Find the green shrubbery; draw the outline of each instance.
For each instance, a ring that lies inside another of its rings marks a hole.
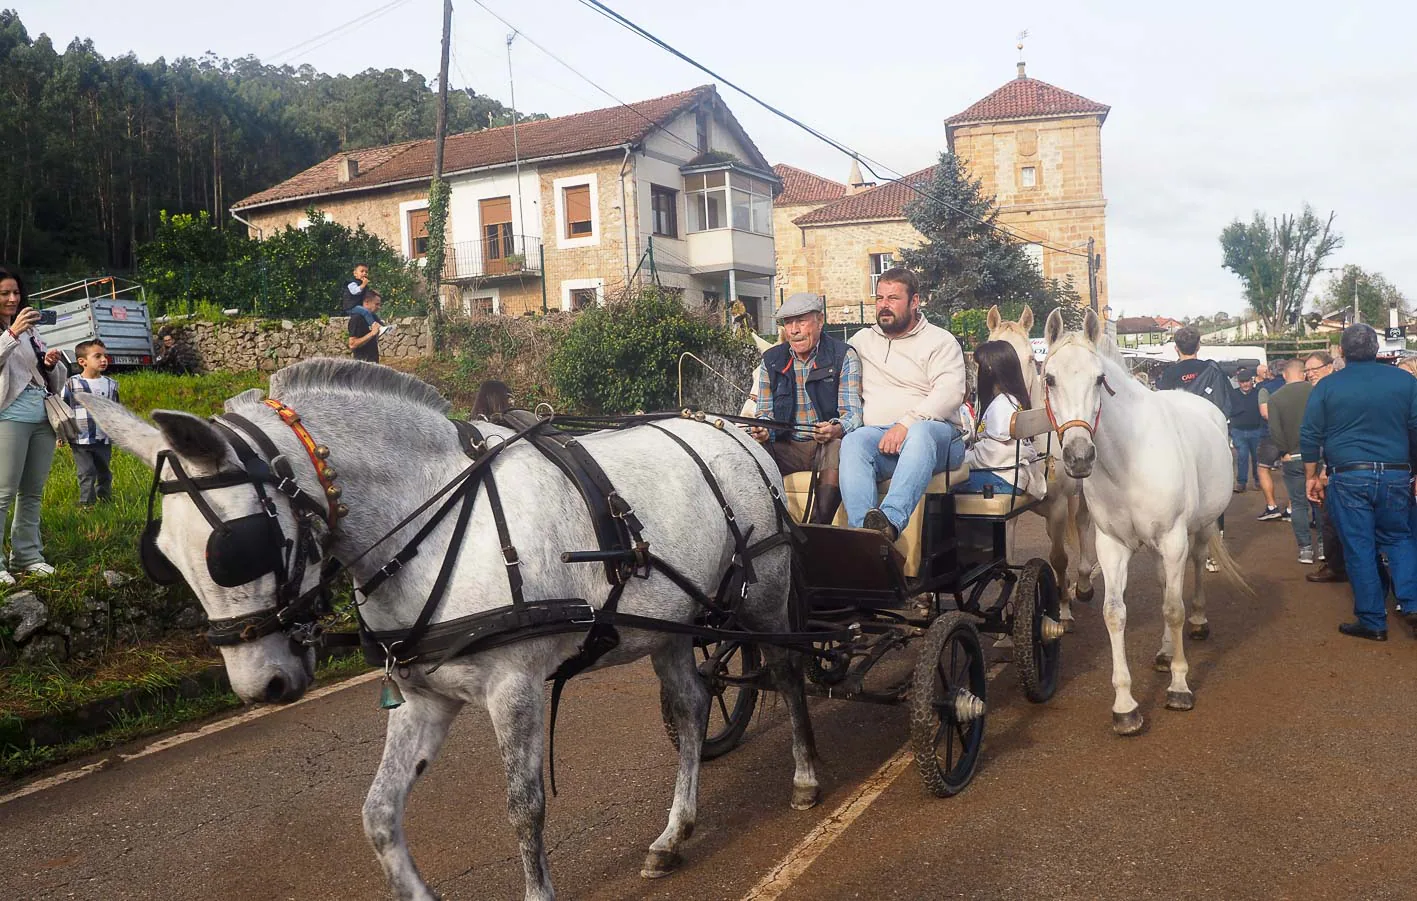
[[[672,409],[677,406],[677,371],[680,354],[686,352],[719,358],[735,358],[746,354],[748,345],[708,318],[687,309],[677,295],[649,289],[622,301],[615,301],[581,312],[550,359],[550,372],[559,395],[576,411],[594,414],[614,414]]]
[[[341,313],[343,287],[357,262],[370,266],[372,283],[385,299],[385,316],[422,313],[424,293],[420,271],[381,239],[360,228],[353,230],[329,220],[317,210],[308,210],[308,228],[285,227],[256,242],[233,228],[218,228],[207,213],[170,215],[163,211],[155,237],[138,249],[139,273],[155,315],[193,313],[200,307],[238,310],[243,313],[269,317],[308,318]]]

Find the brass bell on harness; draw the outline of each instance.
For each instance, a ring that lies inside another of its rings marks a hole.
[[[343,503],[338,503],[335,508],[335,514],[337,518],[344,518],[348,516],[349,512],[349,507]]]
[[[318,458],[322,460],[328,459],[330,452],[329,447],[322,445],[317,445],[314,449],[314,455]]]
[[[337,477],[337,472],[333,467],[326,465],[322,471],[323,477],[328,480],[332,481]]]
[[[325,492],[328,498],[332,500],[338,499],[342,493],[342,489],[336,485],[332,485],[326,488]]]

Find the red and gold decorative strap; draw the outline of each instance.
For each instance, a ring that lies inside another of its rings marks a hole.
[[[333,483],[338,473],[328,462],[329,450],[326,446],[318,445],[301,421],[300,415],[293,409],[279,401],[269,398],[264,401],[265,405],[275,410],[282,420],[294,433],[306,451],[322,487],[329,506],[329,521],[332,527],[336,521],[348,513],[348,508],[338,500],[342,492],[340,488]]]

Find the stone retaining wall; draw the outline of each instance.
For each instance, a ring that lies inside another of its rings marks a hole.
[[[235,319],[216,323],[200,322],[166,324],[176,337],[181,359],[200,372],[258,370],[270,372],[303,359],[320,356],[348,357],[348,320],[344,316],[325,319],[299,321],[283,320]],[[407,359],[430,356],[432,352],[431,331],[427,317],[391,317],[385,322],[397,324],[396,330],[379,338],[381,360]]]

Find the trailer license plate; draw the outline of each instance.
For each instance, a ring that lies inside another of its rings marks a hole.
[[[115,365],[130,365],[135,366],[142,364],[142,358],[137,355],[114,355],[111,359]]]

